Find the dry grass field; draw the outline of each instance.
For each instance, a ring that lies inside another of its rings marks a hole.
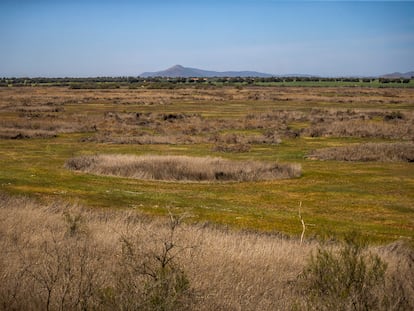
[[[84,310],[88,309],[153,310],[303,310],[412,310],[413,304],[414,173],[413,158],[414,126],[414,88],[322,87],[261,87],[257,86],[162,89],[75,89],[41,86],[35,87],[0,87],[0,241],[3,252],[0,256],[0,308],[6,310]],[[356,230],[368,244],[358,242],[348,238]],[[298,239],[303,232],[301,219],[305,224],[304,244]],[[178,225],[180,215],[186,215]]]
[[[0,228],[2,252],[0,270],[0,309],[5,310],[214,310],[299,310],[305,309],[344,310],[411,310],[414,305],[413,268],[414,252],[400,242],[378,247],[363,248],[361,254],[358,248],[355,258],[337,245],[332,243],[323,245],[315,241],[300,244],[298,240],[263,234],[231,231],[204,225],[186,225],[175,215],[165,218],[153,219],[134,211],[92,210],[55,201],[45,205],[40,205],[31,199],[0,194]],[[314,270],[315,256],[327,255],[334,261],[338,253],[345,252],[349,257],[341,256],[339,262],[345,270],[336,270],[328,265],[322,280]],[[324,293],[322,298],[318,298],[316,289],[325,290],[321,280],[338,292]],[[353,264],[357,258],[356,268],[345,274],[347,264]],[[349,287],[334,287],[343,282],[349,282]]]

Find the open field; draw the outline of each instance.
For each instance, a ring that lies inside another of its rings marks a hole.
[[[126,89],[92,90],[45,87],[0,88],[0,190],[9,194],[23,194],[35,197],[44,202],[61,200],[95,208],[136,210],[148,215],[165,215],[168,209],[176,213],[187,213],[193,216],[186,221],[197,223],[212,223],[220,226],[251,231],[269,232],[297,237],[301,234],[302,228],[298,215],[298,202],[302,201],[302,215],[308,226],[304,237],[325,239],[338,238],[354,228],[367,235],[371,242],[380,243],[404,239],[412,242],[414,235],[414,165],[409,160],[400,162],[360,161],[346,162],[333,160],[319,161],[308,157],[313,151],[329,147],[338,147],[369,143],[400,143],[411,144],[414,139],[414,88],[312,87],[242,87],[159,89]],[[205,156],[276,163],[301,164],[302,176],[290,179],[217,183],[211,182],[156,181],[97,175],[68,170],[64,165],[70,158],[100,154]]]

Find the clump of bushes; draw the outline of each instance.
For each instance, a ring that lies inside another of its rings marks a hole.
[[[319,149],[312,152],[307,157],[313,159],[326,160],[351,161],[363,161],[400,162],[414,162],[414,143],[365,143],[363,144],[354,144],[347,146],[336,147]]]
[[[212,151],[217,152],[228,152],[241,153],[250,151],[251,147],[251,145],[249,144],[237,143],[235,144],[215,144],[212,149]]]
[[[69,159],[66,163],[66,167],[69,169],[97,174],[127,177],[141,179],[180,181],[248,181],[271,180],[275,179],[299,177],[301,174],[301,167],[299,164],[277,163],[273,163],[254,161],[233,161],[220,158],[204,157],[174,156],[163,156],[149,155],[143,156],[121,155],[107,155],[82,156]]]
[[[357,233],[352,233],[347,235],[343,244],[339,250],[335,250],[327,248],[318,248],[316,254],[312,255],[310,260],[302,275],[305,296],[307,306],[311,309],[324,310],[380,310],[386,303],[383,292],[385,289],[385,273],[387,265],[378,255],[374,255],[366,251],[366,243]]]
[[[21,139],[40,138],[53,138],[57,136],[57,133],[53,131],[38,130],[14,129],[0,129],[0,139],[13,139],[17,140]]]
[[[246,135],[233,133],[220,134],[216,134],[210,137],[210,142],[211,141],[217,144],[280,144],[281,140],[279,136],[274,132],[269,130],[262,134],[244,134]]]
[[[395,119],[392,121],[401,121],[399,122],[392,122],[386,121],[378,122],[359,120],[324,122],[316,123],[304,130],[304,135],[312,137],[349,137],[372,138],[401,139],[411,139],[414,137],[414,133],[410,124],[410,123],[400,119]]]

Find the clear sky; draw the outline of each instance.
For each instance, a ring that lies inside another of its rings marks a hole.
[[[159,0],[144,1],[74,0],[69,1],[49,0],[0,0],[0,76],[34,77],[39,76],[55,77],[74,76],[135,76],[145,71],[159,71],[177,64],[185,66],[217,71],[240,70],[252,70],[276,74],[291,74],[298,73],[328,76],[349,75],[375,75],[397,71],[404,72],[414,70],[414,2],[378,1],[330,1],[222,0],[187,1]]]

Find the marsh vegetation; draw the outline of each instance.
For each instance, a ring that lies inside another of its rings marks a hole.
[[[28,194],[40,197],[55,196],[69,201],[78,200],[87,206],[117,208],[134,208],[151,215],[165,214],[166,207],[173,207],[182,212],[192,211],[201,220],[228,226],[295,235],[300,234],[296,217],[298,201],[304,201],[307,207],[304,213],[309,222],[319,224],[308,231],[309,235],[322,238],[341,234],[356,225],[370,234],[374,241],[392,241],[400,237],[413,238],[411,216],[414,189],[412,185],[413,167],[411,163],[414,134],[413,88],[304,87],[260,87],[256,86],[226,87],[212,87],[206,88],[184,87],[177,89],[120,88],[116,89],[76,89],[53,87],[14,87],[0,88],[0,136],[2,169],[0,177],[3,190],[12,193]],[[220,163],[234,163],[249,171],[250,177],[243,173],[233,177],[221,170],[208,169],[206,164],[192,177],[179,176],[188,166],[168,177],[174,165],[164,164],[153,172],[136,173],[131,170],[131,161],[123,168],[122,161],[148,155],[167,157],[187,157],[194,163],[202,158],[221,158]],[[118,159],[109,172],[86,174],[64,168],[76,159],[103,159],[110,156]],[[123,175],[127,171],[153,179],[166,178],[173,182],[159,183],[146,179],[116,178],[109,175]],[[277,165],[272,174],[256,172],[248,166],[257,162]],[[235,179],[240,183],[177,183],[173,180],[194,179],[221,180]],[[355,224],[354,214],[362,215]]]
[[[369,161],[392,162],[396,161],[399,162],[414,162],[414,143],[365,143],[363,144],[354,144],[346,146],[319,149],[314,151],[308,155],[309,158],[323,160],[352,161]]]
[[[412,265],[414,177],[413,157],[414,88],[256,86],[251,85],[194,87],[182,85],[176,88],[133,88],[95,89],[52,87],[0,87],[0,226],[2,254],[0,258],[0,306],[7,310],[153,309],[246,310],[331,309],[340,306],[344,309],[409,310],[413,307]],[[303,202],[301,216],[307,226],[303,245],[298,242],[302,227],[298,214],[299,202]],[[364,241],[349,239],[348,232],[357,230],[362,234]]]

